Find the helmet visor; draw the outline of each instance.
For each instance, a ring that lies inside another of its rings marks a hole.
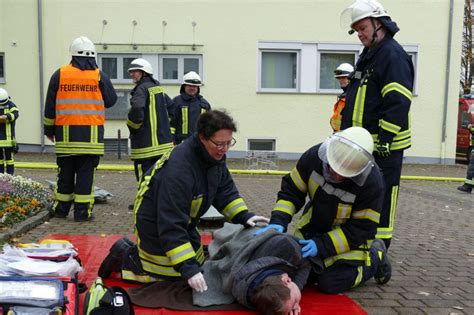
[[[349,140],[346,139],[335,134],[328,139],[327,148],[327,160],[332,169],[341,176],[348,178],[353,178],[361,174],[369,167],[373,166],[373,156],[368,152],[358,145]]]
[[[350,31],[351,30],[353,10],[352,6],[350,6],[343,11],[340,16],[340,25],[341,29],[348,31]]]

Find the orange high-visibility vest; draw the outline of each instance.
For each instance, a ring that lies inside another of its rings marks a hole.
[[[55,125],[84,125],[95,126],[104,125],[105,119],[105,109],[102,94],[99,88],[99,80],[100,74],[98,69],[92,70],[82,70],[74,67],[70,64],[60,69],[60,77],[56,100],[56,112]]]
[[[335,105],[334,104],[333,114],[330,120],[330,124],[333,130],[336,131],[340,131],[341,125],[341,121],[342,117],[341,113],[345,105],[345,96],[339,98]]]

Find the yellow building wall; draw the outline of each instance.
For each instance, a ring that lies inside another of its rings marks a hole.
[[[237,144],[233,150],[247,151],[247,138],[276,138],[278,151],[298,154],[330,135],[329,119],[337,94],[257,93],[258,63],[258,41],[292,41],[296,42],[359,43],[356,35],[349,36],[346,29],[341,28],[339,17],[343,9],[351,4],[351,0],[182,0],[139,1],[115,0],[84,0],[80,1],[42,0],[42,4],[45,90],[53,72],[61,65],[67,64],[70,59],[68,48],[71,40],[84,34],[97,44],[131,44],[123,46],[124,52],[150,52],[150,48],[142,45],[167,43],[167,52],[203,53],[203,85],[201,92],[214,108],[226,108],[238,123]],[[463,0],[455,0],[449,81],[449,107],[447,113],[447,134],[445,147],[441,144],[444,108],[449,20],[449,1],[433,0],[386,0],[382,3],[402,30],[395,37],[401,44],[418,46],[416,95],[412,104],[413,147],[405,152],[408,157],[437,159],[444,157],[454,160],[456,137],[457,102],[459,87]],[[1,0],[0,5],[0,52],[5,52],[7,81],[5,85],[22,111],[17,129],[19,143],[40,144],[39,89],[36,0]],[[106,125],[106,137],[115,137],[120,127],[123,137],[129,136],[124,121],[108,121]],[[179,85],[164,85],[170,98],[178,94]],[[106,50],[102,45],[97,45],[98,52],[112,52],[113,45]],[[194,42],[198,46],[195,52],[190,47]],[[151,50],[164,52],[159,45]],[[168,23],[163,31],[162,20]],[[193,20],[196,24],[194,35],[192,24]],[[137,50],[133,50],[132,43],[137,44]],[[22,23],[18,24],[20,14]]]

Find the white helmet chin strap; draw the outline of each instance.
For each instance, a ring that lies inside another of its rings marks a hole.
[[[372,41],[370,47],[376,46],[375,45],[379,42],[377,41],[378,37],[377,32],[383,28],[383,25],[381,24],[377,27],[375,22],[375,18],[371,18],[372,25],[374,30],[373,32]]]

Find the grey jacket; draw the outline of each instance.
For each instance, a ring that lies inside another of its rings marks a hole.
[[[215,232],[213,241],[209,246],[209,260],[204,263],[203,268],[208,290],[202,293],[193,291],[193,304],[202,306],[229,304],[236,300],[241,304],[248,307],[252,307],[248,297],[248,290],[251,283],[261,272],[270,268],[277,269],[287,272],[300,289],[302,289],[308,277],[311,267],[308,261],[302,258],[299,245],[296,238],[290,235],[278,233],[271,231],[259,236],[254,236],[256,228],[245,229],[242,225],[238,225],[226,223],[223,228]]]

